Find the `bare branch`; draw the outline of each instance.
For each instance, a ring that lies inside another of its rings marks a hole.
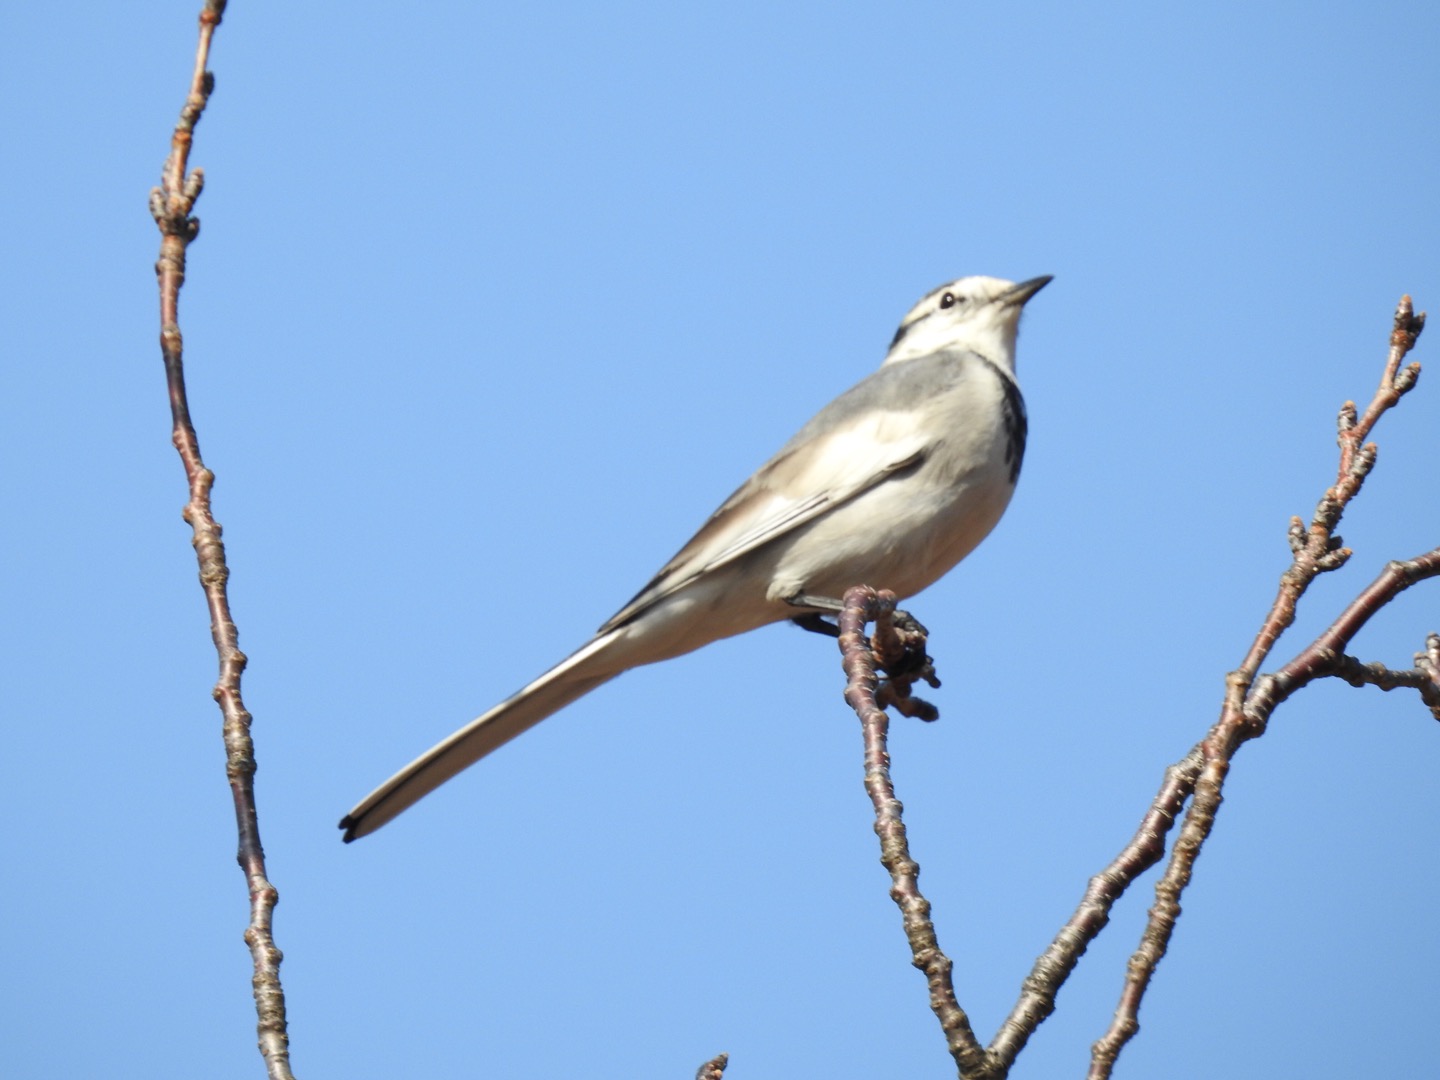
[[[1155,887],[1156,901],[1152,907],[1139,946],[1127,965],[1127,973],[1115,1014],[1106,1032],[1092,1047],[1092,1060],[1087,1076],[1092,1080],[1102,1080],[1111,1076],[1114,1063],[1123,1048],[1139,1029],[1138,1010],[1155,970],[1166,951],[1180,912],[1179,900],[1192,875],[1194,862],[1213,825],[1221,801],[1221,790],[1228,763],[1211,757],[1204,742],[1200,746],[1203,764],[1195,782],[1195,789],[1165,870]]]
[[[1057,993],[1087,948],[1108,923],[1110,910],[1133,882],[1164,856],[1166,837],[1193,790],[1204,759],[1198,744],[1185,758],[1166,769],[1162,785],[1132,839],[1110,865],[1090,879],[1079,907],[1035,964],[1022,986],[1022,994],[990,1045],[991,1056],[1002,1069],[1008,1069],[1035,1030],[1054,1010]]]
[[[1410,688],[1418,691],[1422,700],[1431,710],[1436,719],[1440,721],[1440,683],[1430,671],[1419,667],[1402,670],[1391,669],[1378,662],[1364,663],[1353,656],[1343,655],[1336,660],[1334,675],[1353,686],[1374,685],[1385,691],[1400,688]],[[1426,653],[1416,653],[1417,661],[1426,660]]]
[[[1270,610],[1240,668],[1230,676],[1227,710],[1238,715],[1248,688],[1281,634],[1293,623],[1299,599],[1317,574],[1339,568],[1351,553],[1333,533],[1350,501],[1359,491],[1376,458],[1376,448],[1364,442],[1380,418],[1417,383],[1420,367],[1413,363],[1400,372],[1400,363],[1413,347],[1424,325],[1426,315],[1414,313],[1410,296],[1402,296],[1394,317],[1389,351],[1378,389],[1363,416],[1357,416],[1356,404],[1347,401],[1339,412],[1337,441],[1341,450],[1336,482],[1323,494],[1307,530],[1299,519],[1292,519],[1287,535],[1294,556],[1291,566],[1282,574],[1279,590]]]
[[[1234,754],[1244,742],[1263,733],[1273,708],[1301,686],[1321,676],[1337,674],[1344,648],[1372,614],[1414,582],[1440,574],[1440,548],[1408,562],[1391,562],[1377,580],[1356,598],[1324,634],[1274,675],[1256,676],[1283,631],[1293,624],[1297,603],[1317,575],[1341,567],[1351,554],[1334,530],[1376,461],[1377,447],[1364,441],[1384,413],[1415,385],[1420,369],[1414,362],[1402,371],[1399,366],[1424,327],[1424,314],[1415,315],[1408,295],[1397,306],[1385,367],[1377,391],[1362,415],[1350,401],[1339,410],[1337,423],[1340,457],[1336,482],[1323,494],[1308,528],[1296,517],[1287,530],[1293,561],[1281,578],[1278,593],[1239,669],[1229,674],[1220,717],[1207,736],[1177,768],[1192,764],[1198,750],[1201,765],[1194,781],[1194,792],[1165,869],[1156,885],[1156,897],[1138,947],[1131,957],[1117,1010],[1105,1034],[1092,1046],[1090,1080],[1110,1078],[1116,1058],[1139,1028],[1138,1011],[1153,974],[1168,947],[1180,909],[1179,902],[1223,799],[1223,786]]]
[[[839,618],[842,661],[847,677],[846,700],[860,717],[864,739],[865,785],[875,810],[875,831],[881,842],[881,861],[892,877],[891,897],[899,907],[914,966],[925,974],[930,993],[930,1004],[939,1021],[951,1053],[963,1078],[989,1075],[989,1057],[977,1040],[968,1017],[956,999],[951,977],[952,961],[940,950],[930,915],[930,905],[918,888],[919,865],[911,858],[902,817],[903,810],[890,777],[887,744],[888,716],[877,703],[876,658],[891,668],[893,681],[904,682],[906,676],[894,676],[895,669],[907,670],[916,647],[923,657],[924,630],[918,624],[897,630],[892,620],[895,594],[860,586],[847,591]],[[876,621],[873,649],[863,632],[866,621]]]
[[[1345,655],[1345,650],[1367,621],[1408,587],[1420,581],[1440,576],[1440,546],[1411,560],[1390,562],[1371,585],[1359,594],[1325,631],[1280,670],[1257,680],[1246,701],[1245,715],[1252,728],[1262,730],[1276,706],[1304,686],[1322,677],[1339,676],[1357,686],[1373,680],[1363,677],[1364,665]],[[1392,686],[1411,686],[1421,691],[1422,700],[1433,708],[1431,693],[1423,684],[1434,681],[1417,667],[1415,681],[1395,681]],[[1417,664],[1426,659],[1424,654],[1417,654]]]
[[[225,0],[206,0],[199,17],[199,40],[189,93],[173,133],[171,149],[162,170],[161,186],[151,191],[149,205],[162,237],[156,268],[160,295],[161,346],[172,413],[172,438],[185,469],[190,495],[182,516],[191,525],[201,581],[210,613],[212,635],[219,658],[219,677],[213,692],[222,712],[227,774],[235,806],[239,839],[238,859],[247,879],[251,918],[244,937],[251,951],[259,1044],[271,1080],[291,1080],[285,1000],[278,972],[282,956],[272,937],[272,913],[279,896],[267,877],[253,789],[255,762],[250,732],[251,716],[244,707],[240,683],[247,659],[238,647],[238,631],[230,613],[227,590],[228,570],[220,527],[211,514],[210,494],[215,478],[203,463],[185,389],[182,338],[178,321],[179,292],[184,281],[188,245],[198,236],[199,222],[192,212],[203,187],[203,171],[186,172],[194,131],[215,84],[207,66],[211,41],[225,11]]]

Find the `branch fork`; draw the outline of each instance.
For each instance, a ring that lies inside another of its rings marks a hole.
[[[1227,675],[1220,717],[1202,740],[1169,769],[1134,835],[1111,864],[1090,879],[1079,906],[1024,979],[1019,998],[988,1048],[981,1046],[954,992],[951,961],[940,951],[928,903],[918,889],[919,866],[911,856],[889,769],[887,708],[933,720],[934,707],[911,697],[910,689],[919,678],[937,687],[922,625],[894,611],[895,596],[862,586],[847,591],[839,621],[841,657],[847,676],[845,698],[860,719],[864,741],[865,785],[873,805],[883,864],[892,876],[891,896],[899,906],[914,965],[926,975],[930,1000],[961,1078],[970,1080],[1005,1077],[1029,1038],[1054,1009],[1058,991],[1090,943],[1107,924],[1112,906],[1139,876],[1165,858],[1169,834],[1179,824],[1139,945],[1128,962],[1118,1005],[1108,1028],[1091,1049],[1090,1080],[1108,1079],[1122,1049],[1139,1030],[1138,1010],[1175,929],[1182,897],[1223,800],[1224,784],[1237,748],[1264,733],[1276,706],[1318,678],[1336,677],[1356,686],[1414,690],[1440,721],[1440,633],[1429,634],[1411,669],[1397,670],[1348,655],[1349,643],[1374,614],[1412,584],[1440,576],[1440,546],[1409,560],[1394,560],[1341,612],[1328,629],[1276,671],[1259,674],[1279,638],[1292,625],[1299,600],[1317,576],[1340,569],[1354,555],[1335,530],[1378,459],[1377,446],[1366,441],[1381,417],[1417,385],[1420,364],[1401,365],[1425,325],[1406,295],[1397,306],[1385,367],[1377,390],[1362,414],[1350,400],[1337,413],[1338,466],[1335,482],[1323,493],[1309,522],[1293,517],[1286,533],[1293,560],[1280,577],[1278,592],[1239,668]],[[870,639],[863,632],[867,621],[876,624]]]

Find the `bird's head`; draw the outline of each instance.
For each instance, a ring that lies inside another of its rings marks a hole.
[[[886,365],[947,349],[971,350],[1013,371],[1017,332],[1022,308],[1031,297],[1052,280],[1048,274],[1019,283],[983,276],[961,278],[936,288],[917,303],[901,322],[884,361]]]

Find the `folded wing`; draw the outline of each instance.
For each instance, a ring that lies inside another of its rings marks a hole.
[[[885,410],[862,413],[834,409],[844,398],[825,410],[722,504],[691,540],[660,571],[652,581],[600,629],[601,634],[622,625],[701,576],[782,537],[923,459],[927,446],[912,411]]]

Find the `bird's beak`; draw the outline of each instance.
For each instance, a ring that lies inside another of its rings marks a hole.
[[[996,302],[1009,306],[1019,307],[1023,305],[1054,278],[1050,275],[1042,275],[1017,284],[1010,289],[996,297]]]

